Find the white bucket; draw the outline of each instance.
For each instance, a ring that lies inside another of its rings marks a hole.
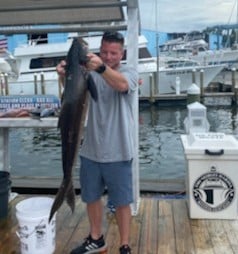
[[[53,217],[50,223],[48,223],[49,215],[53,200],[52,198],[44,197],[35,197],[26,199],[20,202],[16,206],[16,216],[18,220],[19,226],[17,234],[21,242],[21,254],[52,254],[55,249],[56,223],[56,216]]]

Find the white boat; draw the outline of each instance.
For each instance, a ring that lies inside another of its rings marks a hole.
[[[22,94],[26,95],[33,94],[40,94],[44,93],[58,96],[62,89],[61,87],[59,88],[58,76],[55,68],[57,64],[60,60],[64,59],[71,45],[72,41],[72,35],[74,38],[75,34],[71,35],[71,36],[66,42],[54,43],[42,43],[38,44],[33,41],[28,44],[22,45],[15,48],[14,55],[18,62],[18,78],[13,78],[9,77],[8,85],[9,95],[17,95]],[[90,36],[83,37],[88,43],[90,47],[90,51],[97,53],[99,50],[101,35],[96,35]],[[139,36],[139,46],[141,49],[140,53],[145,57],[150,57],[150,54],[147,49],[146,46],[147,41],[144,36]]]
[[[19,75],[17,79],[9,79],[9,94],[13,95],[26,94],[50,94],[58,96],[61,91],[61,87],[59,88],[58,76],[55,70],[55,67],[60,60],[65,58],[71,44],[72,40],[71,38],[63,43],[51,43],[39,44],[31,43],[17,47],[14,54],[15,58],[19,61]],[[164,66],[160,66],[159,71],[159,85],[155,84],[154,88],[158,90],[160,94],[167,93],[174,93],[174,86],[176,78],[179,76],[181,80],[181,91],[187,92],[186,91],[192,81],[192,71],[194,67],[183,66],[170,68]],[[140,96],[144,97],[148,97],[152,94],[150,92],[151,83],[157,72],[157,68],[156,59],[151,56],[147,48],[147,41],[144,36],[139,36],[139,60],[138,69],[140,78],[143,80],[143,84],[140,88]],[[215,75],[220,72],[223,66],[218,65],[209,67],[202,66],[198,68],[204,70],[204,86],[206,87]],[[99,50],[101,35],[96,35],[92,36],[87,36],[83,38],[89,43],[90,51],[97,53]]]
[[[182,57],[190,55],[201,52],[207,51],[208,49],[208,44],[205,40],[203,34],[197,31],[194,31],[187,34],[183,37],[181,37],[174,39],[169,40],[162,45],[159,46],[160,50],[160,54],[163,55],[175,57]]]
[[[211,50],[208,48],[208,44],[204,39],[204,34],[197,32],[192,32],[187,34],[184,38],[180,37],[176,39],[170,40],[160,46],[160,54],[164,56],[181,57],[189,58],[198,62],[202,65],[221,64],[226,64],[228,69],[234,68],[238,68],[238,49],[237,45],[233,45],[233,47],[219,49],[215,50]]]
[[[192,61],[188,59],[184,59],[161,57],[159,63],[159,71],[158,82],[156,83],[157,62],[155,58],[151,58],[147,60],[149,61],[144,60],[144,69],[148,73],[143,73],[142,63],[138,66],[141,68],[140,73],[141,78],[145,79],[144,83],[148,83],[148,79],[152,81],[153,85],[149,86],[140,86],[140,97],[148,97],[155,96],[161,94],[168,94],[176,92],[176,80],[179,81],[179,92],[186,93],[188,88],[192,85],[193,81],[193,74],[194,76],[196,85],[200,86],[200,82],[201,72],[203,72],[203,88],[205,88],[211,83],[215,76],[223,70],[225,66],[221,64],[207,65],[201,65],[195,61]],[[150,74],[148,77],[149,72]]]

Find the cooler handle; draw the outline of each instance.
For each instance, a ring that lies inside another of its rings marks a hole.
[[[222,149],[219,151],[211,151],[207,149],[205,149],[205,154],[215,156],[219,156],[224,154],[224,149]]]

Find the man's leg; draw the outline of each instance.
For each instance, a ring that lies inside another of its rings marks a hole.
[[[123,206],[117,207],[116,211],[116,215],[117,223],[118,224],[120,237],[121,245],[128,245],[129,243],[130,230],[131,218],[131,212],[130,205],[126,205],[128,206]]]
[[[90,225],[90,233],[92,238],[96,240],[97,239],[102,236],[102,227],[103,209],[103,205],[101,200],[97,200],[97,201],[87,204],[87,208],[89,221]]]

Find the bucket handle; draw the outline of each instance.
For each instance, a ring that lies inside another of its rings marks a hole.
[[[17,237],[20,239],[24,238],[28,238],[33,234],[36,232],[36,228],[41,225],[44,221],[43,218],[40,222],[31,233],[28,234],[17,231],[16,232]]]

